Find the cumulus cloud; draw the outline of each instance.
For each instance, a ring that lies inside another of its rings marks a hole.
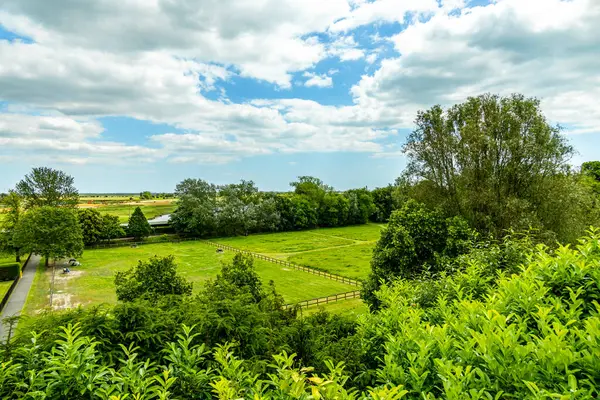
[[[484,92],[507,93],[518,92],[541,97],[544,109],[553,121],[572,126],[575,133],[600,131],[600,70],[597,56],[600,52],[600,3],[594,0],[498,0],[484,7],[464,8],[463,0],[382,0],[370,1],[220,0],[197,1],[187,0],[118,0],[84,1],[4,0],[0,8],[0,23],[10,31],[32,39],[33,43],[0,41],[0,67],[0,100],[11,104],[0,112],[0,160],[21,155],[26,147],[69,163],[167,160],[174,163],[227,163],[246,157],[277,153],[353,151],[374,153],[379,157],[399,156],[397,151],[380,144],[401,128],[411,128],[417,111],[437,103],[447,105]],[[331,87],[337,70],[334,63],[326,73],[309,72],[323,59],[328,63],[361,60],[375,65],[353,85],[348,106],[323,105],[315,101],[295,98],[290,83],[293,75],[304,77],[304,86]],[[170,125],[182,132],[154,135],[145,143],[134,146],[104,139],[102,125],[95,119],[102,116],[124,116]],[[285,99],[256,99],[243,103],[230,102],[221,84],[237,75],[269,82],[288,90]],[[368,25],[375,29],[376,45],[394,46],[395,54],[359,47],[355,28]],[[377,36],[377,26],[389,23],[407,24],[406,29],[396,35]]]

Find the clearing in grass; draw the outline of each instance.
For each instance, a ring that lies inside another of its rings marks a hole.
[[[136,248],[126,247],[107,249],[87,250],[79,260],[82,265],[71,269],[70,273],[62,274],[62,266],[56,270],[54,281],[53,309],[84,305],[116,302],[114,283],[114,274],[118,271],[124,271],[137,265],[138,260],[145,260],[155,255],[164,256],[171,254],[175,255],[179,273],[194,283],[194,290],[198,291],[207,279],[215,277],[220,270],[222,261],[229,262],[233,256],[234,252],[217,253],[214,248],[200,242],[184,242],[141,245]],[[253,260],[257,272],[265,285],[272,279],[278,291],[289,304],[303,300],[356,290],[356,287],[325,278],[260,260]],[[44,272],[45,277],[35,280],[26,307],[28,314],[36,311],[41,304],[48,304],[48,289],[52,274],[50,270]]]

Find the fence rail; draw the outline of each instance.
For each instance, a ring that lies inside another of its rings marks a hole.
[[[341,293],[324,297],[311,299],[302,301],[297,303],[289,304],[284,305],[283,308],[286,309],[292,308],[294,307],[307,308],[314,305],[327,304],[331,302],[335,302],[343,300],[351,299],[356,298],[360,298],[360,291],[353,291],[349,292]]]
[[[361,282],[338,275],[332,274],[326,272],[292,263],[288,261],[269,257],[262,254],[235,248],[230,246],[208,241],[202,241],[205,243],[215,247],[224,249],[249,255],[255,258],[263,260],[291,268],[327,278],[351,285],[358,286],[362,286]]]

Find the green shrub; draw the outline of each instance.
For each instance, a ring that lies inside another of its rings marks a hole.
[[[0,281],[4,281],[13,280],[17,278],[20,274],[21,270],[21,264],[17,262],[13,262],[11,263],[6,263],[0,264]]]

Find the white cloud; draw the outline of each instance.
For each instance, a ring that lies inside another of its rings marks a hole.
[[[325,74],[321,75],[313,73],[305,72],[304,77],[310,78],[305,81],[304,85],[308,87],[333,87],[333,82],[332,77]]]
[[[160,52],[204,62],[218,61],[236,66],[242,75],[275,83],[283,87],[290,87],[291,72],[301,71],[312,66],[326,56],[323,45],[302,39],[304,35],[323,30],[350,10],[346,0],[308,0],[300,2],[293,0],[207,0],[200,3],[194,0],[103,0],[99,1],[43,0],[4,0],[0,12],[0,21],[7,29],[32,38],[37,42],[56,49],[82,48],[117,54]]]
[[[358,47],[358,43],[357,43],[352,35],[337,37],[329,46],[329,54],[332,56],[339,57],[340,61],[351,61],[358,60],[364,57],[364,51]]]
[[[499,0],[496,4],[465,10],[457,17],[441,12],[425,22],[415,23],[393,38],[396,50],[402,55],[395,58],[383,60],[379,69],[372,75],[365,76],[351,89],[357,102],[367,108],[373,107],[396,108],[403,125],[409,126],[417,110],[438,103],[446,105],[464,100],[467,96],[490,92],[504,94],[519,92],[542,99],[542,107],[553,121],[575,126],[580,131],[600,130],[600,113],[595,105],[600,93],[600,64],[597,55],[600,50],[600,3],[594,0],[574,0],[569,2],[557,0]]]

